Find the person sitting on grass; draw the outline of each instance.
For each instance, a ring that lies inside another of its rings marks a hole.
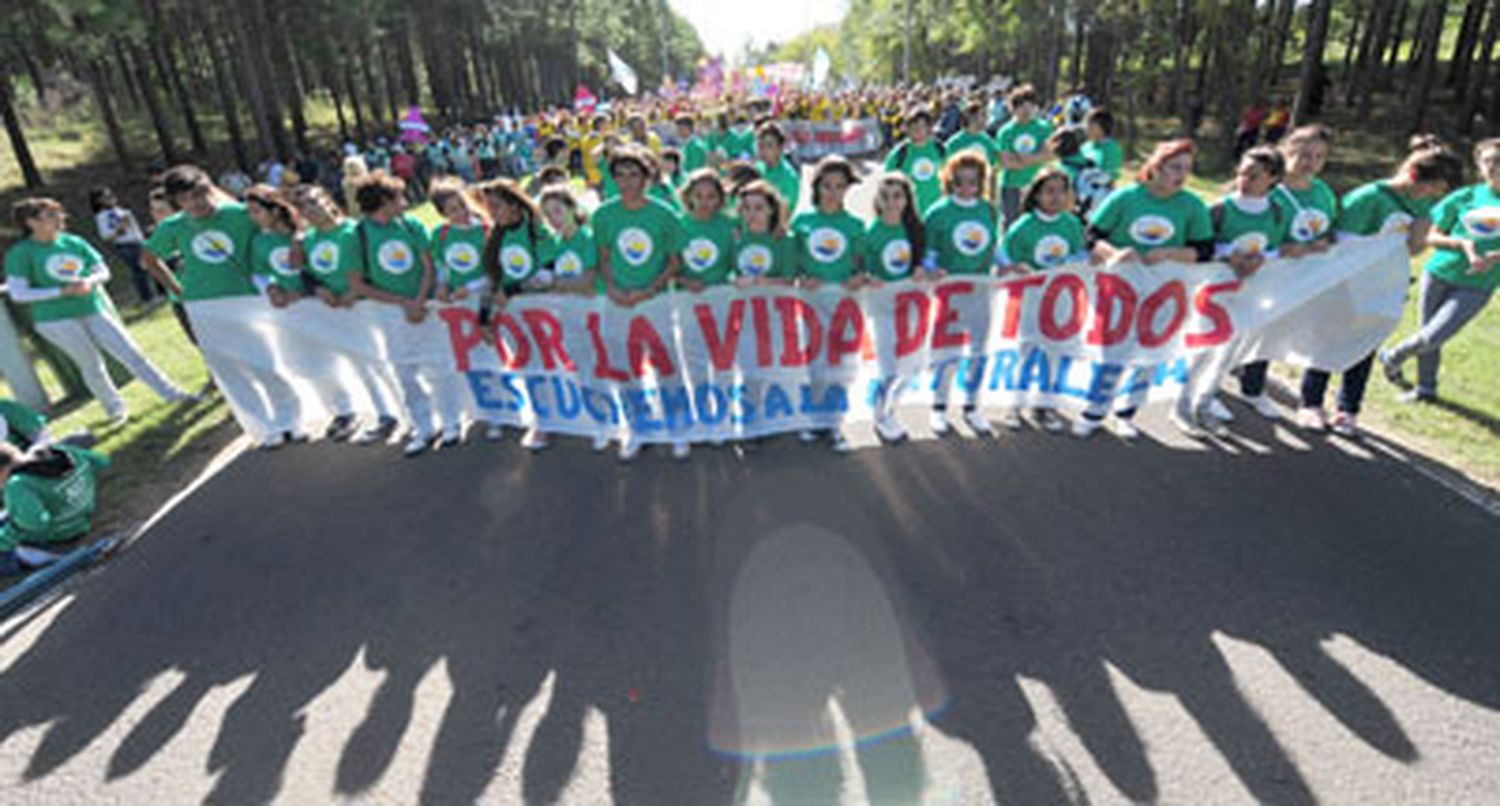
[[[58,556],[46,550],[31,548],[34,544],[50,545],[74,540],[88,533],[96,502],[97,473],[110,463],[105,456],[90,450],[69,445],[38,445],[25,452],[9,442],[0,442],[0,483],[3,487],[4,522],[0,529],[0,576],[11,575],[50,564]]]

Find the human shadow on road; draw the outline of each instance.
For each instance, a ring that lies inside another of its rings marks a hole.
[[[988,441],[917,442],[844,456],[778,439],[751,451],[701,450],[685,465],[650,452],[628,468],[568,442],[539,457],[479,444],[411,462],[353,447],[315,445],[240,458],[78,592],[77,597],[0,679],[0,742],[31,726],[46,726],[26,765],[26,780],[49,777],[121,723],[124,737],[107,748],[109,780],[135,775],[193,726],[212,691],[238,691],[206,750],[215,802],[276,800],[299,742],[316,728],[339,681],[361,667],[380,681],[355,705],[326,774],[330,798],[377,791],[418,732],[428,730],[420,792],[426,803],[515,797],[550,802],[599,775],[618,802],[730,803],[757,789],[781,801],[834,799],[854,785],[871,800],[910,801],[935,790],[928,739],[898,724],[905,717],[975,751],[983,784],[998,799],[1048,803],[1087,797],[1069,763],[1037,746],[1033,681],[1050,689],[1067,725],[1118,794],[1136,801],[1160,797],[1159,776],[1112,678],[1175,697],[1256,800],[1309,803],[1318,795],[1260,710],[1244,698],[1219,642],[1226,638],[1260,647],[1324,710],[1368,746],[1401,763],[1422,758],[1396,712],[1324,647],[1342,635],[1453,696],[1500,709],[1500,640],[1489,627],[1500,614],[1500,552],[1490,515],[1384,456],[1356,454],[1319,439],[1297,448],[1269,425],[1242,424],[1243,443],[1188,450],[1161,444],[1086,443],[1029,432]],[[438,670],[447,695],[432,726],[420,724],[421,687]]]

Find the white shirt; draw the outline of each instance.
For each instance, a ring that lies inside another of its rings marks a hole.
[[[99,211],[96,215],[96,227],[102,240],[108,243],[121,244],[141,244],[145,240],[141,227],[131,211],[121,206]]]

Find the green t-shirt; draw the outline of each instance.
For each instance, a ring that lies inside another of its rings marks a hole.
[[[999,130],[996,140],[1001,152],[1028,156],[1043,150],[1053,128],[1044,120],[1038,117],[1023,123],[1013,119]],[[1005,188],[1025,188],[1043,166],[1039,163],[1026,168],[1017,170],[1002,170],[1001,185]]]
[[[1284,184],[1278,186],[1272,195],[1273,200],[1281,204],[1290,215],[1288,239],[1296,244],[1310,243],[1327,236],[1333,231],[1333,226],[1339,215],[1339,200],[1329,186],[1319,178],[1313,177],[1309,189],[1303,190],[1292,189]]]
[[[618,186],[608,168],[607,162],[605,165],[601,166],[600,197],[602,201],[609,201],[619,198],[619,192]]]
[[[256,234],[252,241],[251,254],[252,273],[256,276],[269,278],[270,284],[278,288],[299,293],[303,291],[303,279],[301,273],[292,263],[291,257],[293,237],[287,234],[265,231]]]
[[[355,237],[358,244],[359,230],[364,231],[362,268],[366,281],[375,288],[408,299],[415,299],[420,293],[424,267],[422,257],[429,252],[429,236],[423,224],[413,217],[403,214],[392,219],[390,223],[382,225],[369,218],[362,219],[357,226]]]
[[[46,427],[48,421],[44,415],[17,401],[0,398],[0,427],[5,431],[0,437],[16,447],[25,450],[33,444],[36,438]]]
[[[651,185],[647,191],[647,196],[660,202],[677,214],[681,214],[683,210],[680,198],[668,182],[658,182]]]
[[[510,293],[520,289],[523,284],[532,279],[543,265],[543,255],[552,249],[550,232],[539,225],[534,230],[523,224],[512,227],[501,234],[498,262],[502,290]]]
[[[957,154],[970,149],[977,149],[982,152],[987,162],[993,165],[998,162],[1000,150],[996,141],[985,132],[971,132],[967,130],[960,130],[949,138],[945,144],[946,157],[950,160]]]
[[[941,194],[940,170],[943,158],[942,150],[931,140],[920,145],[904,140],[893,148],[887,157],[884,166],[885,170],[902,173],[910,178],[915,186],[917,209],[920,214],[935,202]]]
[[[1213,229],[1208,208],[1198,196],[1188,190],[1182,190],[1165,199],[1156,198],[1143,184],[1137,183],[1115,191],[1092,213],[1090,225],[1104,233],[1107,241],[1115,247],[1145,250],[1167,247],[1183,247],[1193,242],[1213,240]]]
[[[762,175],[780,194],[789,212],[795,212],[799,201],[801,181],[799,171],[791,165],[789,160],[783,157],[776,166],[768,168],[763,162],[757,161],[756,168]]]
[[[97,274],[97,267],[104,265],[104,260],[88,241],[70,233],[61,233],[51,243],[43,243],[28,237],[12,246],[5,255],[5,273],[8,278],[22,278],[34,289],[59,289]],[[60,297],[28,303],[28,308],[34,322],[42,322],[81,317],[108,311],[104,289],[95,286],[88,294],[75,297]]]
[[[890,225],[877,217],[868,224],[864,237],[864,266],[867,274],[882,281],[895,281],[910,278],[914,264],[913,246],[904,227],[900,224]]]
[[[1336,226],[1338,231],[1354,235],[1366,236],[1396,234],[1406,235],[1412,224],[1418,219],[1428,216],[1432,203],[1427,200],[1411,199],[1403,196],[1391,189],[1385,180],[1364,184],[1345,195],[1341,204],[1341,210]]]
[[[1036,270],[1052,269],[1072,261],[1085,259],[1087,252],[1084,227],[1077,215],[1068,210],[1050,217],[1040,211],[1031,211],[1023,215],[1007,229],[1003,243],[1003,257],[1007,265],[1023,265]]]
[[[747,161],[754,159],[755,151],[755,134],[752,127],[745,127],[741,129],[731,129],[725,136],[722,142],[722,148],[727,157],[732,160]]]
[[[1251,213],[1239,205],[1234,195],[1226,197],[1209,210],[1213,224],[1217,256],[1222,258],[1234,254],[1271,256],[1286,241],[1291,217],[1273,198],[1268,198],[1265,209]]]
[[[72,459],[72,467],[60,476],[47,477],[14,471],[5,483],[3,497],[8,519],[0,532],[0,551],[11,550],[21,543],[52,543],[70,540],[88,532],[95,505],[98,470],[108,465],[108,459],[102,454],[68,445],[60,445],[53,448]]]
[[[926,256],[923,261],[949,273],[956,274],[987,274],[995,261],[996,243],[996,227],[994,210],[983,198],[966,204],[950,196],[946,196],[928,210],[925,219]]]
[[[734,244],[734,275],[756,278],[790,279],[796,276],[796,247],[794,239],[789,237],[777,238],[770,234],[742,231]]]
[[[250,246],[257,229],[243,204],[226,203],[218,206],[213,214],[199,219],[181,211],[164,220],[147,241],[146,247],[164,260],[183,257],[177,280],[183,288],[182,298],[188,301],[253,295],[257,293],[250,277]]]
[[[1123,164],[1123,151],[1117,142],[1112,138],[1108,138],[1098,141],[1089,140],[1083,143],[1080,149],[1080,153],[1092,162],[1094,166],[1107,174],[1112,182],[1118,181]]]
[[[446,287],[449,291],[465,287],[476,281],[485,279],[482,257],[487,233],[485,227],[479,224],[459,226],[444,222],[431,233],[431,254],[434,264],[446,278]]]
[[[336,295],[342,296],[349,291],[349,275],[358,268],[358,242],[355,232],[355,222],[348,220],[342,220],[328,230],[310,229],[302,235],[307,269],[312,279]]]
[[[626,208],[622,200],[615,199],[602,204],[594,213],[591,221],[595,242],[601,255],[608,249],[617,287],[624,290],[639,290],[650,286],[666,269],[669,255],[681,250],[683,232],[680,219],[670,208],[648,197],[642,207],[632,210]]]
[[[683,276],[708,285],[720,285],[728,282],[732,265],[736,221],[720,212],[706,221],[701,221],[691,216],[683,216],[682,223],[684,241],[681,252]]]
[[[682,147],[682,168],[684,175],[689,174],[698,169],[707,166],[709,145],[704,137],[700,135],[695,135],[684,143]]]
[[[844,209],[828,215],[818,210],[809,210],[794,217],[790,229],[795,241],[800,273],[822,281],[843,282],[857,272],[856,260],[861,251],[865,225],[860,219]]]
[[[1480,254],[1490,254],[1500,247],[1500,196],[1486,184],[1476,184],[1456,191],[1445,197],[1432,211],[1433,227],[1453,237],[1474,242]],[[1462,252],[1448,249],[1436,249],[1426,264],[1426,271],[1439,279],[1452,284],[1490,290],[1500,287],[1500,264],[1481,274],[1469,274],[1469,262]]]
[[[543,265],[550,266],[556,279],[565,281],[576,280],[595,268],[597,259],[597,251],[591,229],[586,226],[580,226],[570,238],[564,239],[555,232],[544,243],[541,258]],[[602,279],[596,277],[596,287],[602,288]]]

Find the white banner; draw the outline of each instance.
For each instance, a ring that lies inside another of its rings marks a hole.
[[[1188,385],[1208,390],[1232,367],[1257,357],[1339,371],[1375,349],[1399,321],[1410,263],[1400,238],[1344,242],[1326,255],[1274,261],[1243,282],[1222,265],[1081,266],[1006,278],[968,277],[894,283],[850,293],[834,286],[811,290],[719,287],[700,293],[674,292],[627,309],[601,298],[544,294],[516,298],[490,322],[488,339],[471,307],[433,305],[425,321],[410,325],[394,307],[366,301],[340,311],[311,298],[277,310],[258,297],[195,302],[188,309],[215,377],[287,380],[291,391],[270,390],[250,402],[242,389],[229,396],[243,425],[256,437],[283,428],[287,394],[309,429],[334,409],[391,410],[396,375],[419,375],[437,413],[579,435],[634,433],[645,442],[753,436],[871,419],[885,405],[941,399],[962,403],[1105,409],[1153,400],[1176,399]]]

